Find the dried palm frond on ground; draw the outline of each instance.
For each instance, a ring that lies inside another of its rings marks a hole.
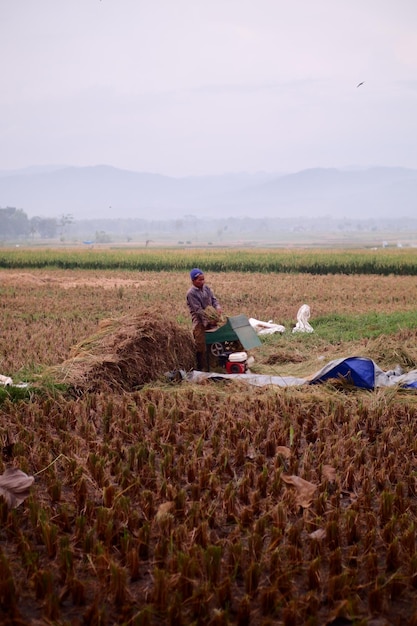
[[[82,341],[72,348],[71,357],[59,365],[49,369],[47,375],[51,377],[58,383],[65,383],[81,391],[94,391],[105,389],[129,391],[159,378],[167,371],[175,369],[193,369],[195,355],[193,340],[190,332],[166,318],[152,318],[140,315],[129,315],[116,319],[108,319],[100,322],[96,333]]]

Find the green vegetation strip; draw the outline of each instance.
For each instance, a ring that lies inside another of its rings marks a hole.
[[[417,312],[413,311],[406,312],[396,312],[388,314],[384,313],[370,313],[358,315],[333,315],[314,318],[314,325],[315,335],[332,343],[340,341],[356,341],[365,338],[376,338],[382,335],[392,335],[402,330],[415,329],[417,326]]]
[[[11,386],[6,387],[0,386],[0,405],[6,402],[16,402],[22,400],[30,400],[33,394],[32,390],[28,387],[23,388]]]
[[[317,275],[336,274],[417,275],[417,249],[343,250],[278,250],[274,251],[261,249],[251,250],[224,249],[220,250],[183,250],[173,249],[147,250],[141,249],[113,250],[43,249],[11,249],[0,251],[0,268],[9,269],[39,269],[46,268],[75,269],[153,271],[188,271],[190,267],[201,266],[208,272],[306,273]]]

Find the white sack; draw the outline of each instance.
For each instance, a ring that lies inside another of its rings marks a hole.
[[[0,376],[0,385],[5,386],[12,386],[14,387],[25,388],[29,386],[29,383],[22,383],[16,384],[14,383],[12,378],[7,376],[1,375]]]
[[[305,332],[309,333],[314,332],[314,330],[307,320],[310,318],[310,308],[308,304],[303,304],[299,309],[297,315],[297,322],[296,326],[292,330],[293,333],[298,332]]]

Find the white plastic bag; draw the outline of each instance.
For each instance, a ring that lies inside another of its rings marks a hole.
[[[310,317],[310,308],[308,304],[303,304],[299,309],[297,315],[297,322],[295,326],[292,331],[293,333],[298,332],[305,332],[309,333],[314,332],[314,330],[308,321]]]

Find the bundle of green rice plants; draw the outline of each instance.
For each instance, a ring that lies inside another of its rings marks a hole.
[[[241,508],[239,517],[238,518],[238,522],[243,529],[247,529],[251,527],[254,519],[255,513],[254,508],[250,505]]]
[[[380,496],[380,508],[379,512],[380,516],[380,522],[382,526],[389,522],[391,518],[393,513],[393,508],[394,496],[389,490],[384,490]]]
[[[125,557],[125,562],[130,578],[130,582],[135,582],[139,580],[142,574],[141,563],[137,542],[132,542],[132,546],[127,551]]]
[[[105,479],[105,460],[102,456],[95,453],[90,453],[87,460],[87,464],[90,471],[92,477],[99,487],[103,487]]]
[[[211,472],[209,479],[208,489],[209,491],[210,497],[213,501],[220,495],[221,487],[221,481],[217,474],[215,472]],[[213,511],[213,518],[215,514],[214,508]]]
[[[350,585],[349,574],[345,571],[338,574],[329,576],[327,591],[327,600],[330,606],[347,599],[349,597]]]
[[[13,566],[10,565],[9,560],[0,547],[0,607],[7,612],[13,612],[17,606],[18,600],[18,591],[13,574]]]
[[[267,467],[263,467],[263,468],[257,479],[257,489],[259,493],[260,497],[265,498],[267,494],[267,492],[269,485],[269,474],[268,469]]]
[[[306,626],[320,626],[321,621],[318,617],[318,615],[322,602],[319,592],[313,590],[307,592],[303,598],[300,608],[300,613],[301,623],[306,624]]]
[[[232,483],[229,483],[226,487],[223,497],[222,502],[222,507],[227,523],[233,523],[237,521],[239,516],[238,514],[237,495],[234,487]]]
[[[394,537],[391,542],[388,546],[386,554],[386,561],[385,566],[386,572],[396,572],[399,568],[401,564],[400,549],[399,541],[397,537]]]
[[[400,540],[402,548],[405,554],[414,555],[416,551],[416,528],[414,520],[413,520],[407,524],[407,526],[401,534],[400,536]]]
[[[245,562],[246,560],[244,547],[240,536],[234,536],[229,539],[226,552],[226,567],[230,574],[231,580],[242,580],[245,570]]]
[[[25,533],[21,529],[17,535],[17,549],[21,559],[22,565],[24,569],[29,577],[33,575],[37,571],[39,567],[40,554],[31,543]]]
[[[131,523],[131,519],[129,519],[129,530],[136,531],[137,535],[138,554],[140,558],[145,559],[149,558],[151,547],[151,528],[150,523],[146,521],[141,523],[140,527],[137,528],[138,524],[132,525]]]
[[[377,615],[383,613],[386,606],[386,600],[384,582],[382,578],[378,577],[375,581],[373,587],[369,590],[368,595],[368,607],[369,611],[372,616]]]
[[[126,601],[128,596],[127,581],[127,574],[126,570],[115,562],[111,560],[110,565],[110,592],[113,598],[115,606],[120,609],[124,605]]]
[[[160,567],[155,567],[152,573],[152,600],[156,611],[163,612],[167,609],[169,594],[170,587],[169,580],[169,574],[163,569],[158,568]]]
[[[322,567],[322,557],[318,556],[309,562],[307,570],[307,582],[309,590],[317,590],[321,588],[322,582],[322,575],[321,571]]]
[[[288,520],[286,507],[280,501],[273,509],[271,514],[272,520],[273,525],[278,529],[284,532]]]
[[[350,509],[346,511],[344,518],[345,535],[347,545],[351,545],[357,543],[360,539],[361,534],[359,526],[359,515],[357,511],[353,509]]]
[[[178,551],[175,556],[175,563],[173,566],[173,570],[176,574],[178,578],[176,588],[181,597],[184,602],[193,595],[194,587],[194,582],[198,568],[197,560],[193,554],[187,553],[182,551]]]
[[[107,624],[109,619],[108,611],[107,607],[103,602],[101,595],[97,593],[94,598],[93,602],[88,606],[83,615],[83,620],[85,624]]]
[[[223,556],[223,550],[221,545],[214,545],[206,545],[205,549],[203,549],[202,556],[205,576],[207,580],[214,586],[215,586],[219,579],[221,572],[221,567]]]
[[[276,612],[278,602],[276,589],[272,586],[263,587],[259,589],[259,600],[261,612],[262,616],[274,616]]]
[[[293,563],[288,560],[288,552],[283,545],[275,551],[271,556],[270,573],[270,578],[277,590],[283,597],[285,599],[291,598],[293,593],[295,581],[294,580]]]
[[[398,532],[398,521],[396,517],[397,516],[393,516],[386,524],[382,529],[381,535],[385,543],[388,545],[391,543]]]
[[[333,518],[328,521],[326,527],[326,539],[330,550],[334,550],[340,546],[341,540],[341,530],[339,524],[339,516],[334,515]]]
[[[251,561],[248,566],[245,573],[245,590],[246,594],[250,597],[254,596],[258,590],[260,580],[261,570],[260,563],[257,561]]]
[[[95,529],[98,539],[108,548],[114,544],[118,531],[118,520],[113,514],[112,510],[101,506],[96,508],[96,512]]]
[[[66,535],[60,539],[59,544],[58,556],[59,564],[60,577],[62,582],[70,579],[73,577],[74,567],[74,550],[73,550],[68,537]]]
[[[53,573],[49,570],[39,569],[36,573],[33,580],[35,587],[35,592],[36,598],[44,600],[54,595],[54,582],[55,584]]]
[[[249,597],[246,594],[238,603],[236,613],[236,622],[237,626],[248,626],[251,622],[251,602]]]
[[[287,605],[284,607],[282,616],[283,620],[283,626],[295,626],[299,623],[299,619],[300,615],[299,614],[300,611],[297,600],[290,600]]]
[[[86,591],[84,582],[73,576],[68,582],[68,586],[71,596],[72,601],[75,606],[80,606],[85,605],[86,601]]]
[[[56,525],[45,519],[40,519],[40,530],[43,538],[43,542],[46,548],[47,554],[51,559],[55,557],[57,552],[58,531],[60,531]]]
[[[88,489],[86,477],[82,474],[79,479],[74,483],[73,488],[77,507],[79,514],[83,511],[86,505],[88,496]]]
[[[55,503],[59,502],[61,500],[62,490],[62,484],[60,480],[56,479],[55,478],[48,486],[48,492],[50,496],[52,502]]]
[[[250,501],[250,495],[251,487],[250,482],[247,476],[244,476],[241,480],[238,485],[238,496],[241,503],[245,505],[248,505]]]
[[[286,536],[289,544],[299,548],[302,546],[303,538],[304,520],[301,518],[296,520],[293,524],[289,525],[287,528]]]
[[[411,553],[407,570],[409,577],[410,585],[413,589],[417,589],[417,554],[415,551]]]

